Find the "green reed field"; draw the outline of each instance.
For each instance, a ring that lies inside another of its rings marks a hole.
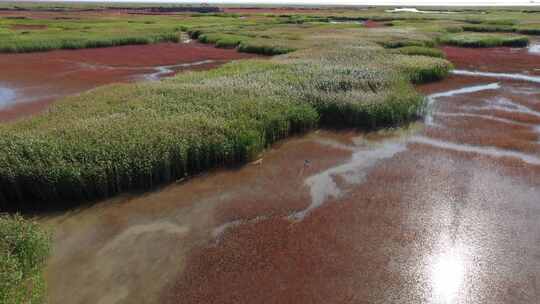
[[[470,10],[451,14],[393,14],[380,10],[343,10],[333,9],[294,14],[259,13],[247,15],[226,13],[218,14],[181,13],[168,16],[76,14],[74,19],[29,18],[0,18],[0,50],[6,52],[40,51],[60,48],[98,47],[111,45],[181,40],[190,37],[201,42],[248,52],[277,56],[231,63],[210,71],[185,73],[159,82],[107,86],[57,102],[46,114],[0,126],[0,210],[45,209],[76,206],[80,201],[94,200],[133,190],[148,189],[214,168],[241,164],[254,159],[268,146],[280,139],[318,127],[374,129],[406,123],[422,115],[424,98],[415,91],[413,84],[439,80],[447,75],[452,66],[436,48],[439,43],[455,43],[447,37],[461,37],[481,41],[488,35],[468,32],[464,26],[472,24],[492,24],[503,15],[515,27],[536,28],[537,12],[491,12],[485,15]],[[358,21],[376,19],[385,27],[365,28]],[[507,38],[516,34],[496,33],[497,37]]]
[[[516,47],[522,47],[527,46],[529,42],[529,37],[522,35],[509,35],[493,33],[459,33],[455,34],[451,34],[445,35],[439,38],[440,43],[464,47],[495,47],[499,46]]]
[[[237,47],[242,51],[266,54],[279,54],[294,50],[288,45],[273,48],[275,36],[260,34],[262,32],[288,25],[299,27],[304,24],[327,23],[334,21],[352,22],[366,20],[375,20],[390,26],[405,30],[413,30],[431,36],[444,36],[440,43],[463,44],[474,46],[506,45],[514,43],[523,44],[523,37],[510,37],[515,42],[509,42],[503,37],[496,38],[475,35],[471,32],[493,32],[538,35],[540,31],[540,11],[532,9],[483,10],[457,9],[450,14],[441,14],[389,13],[383,8],[359,9],[337,9],[307,10],[301,14],[293,13],[254,13],[247,16],[236,13],[181,13],[169,15],[161,15],[109,14],[100,10],[104,4],[18,3],[0,3],[0,9],[9,10],[10,14],[0,17],[0,52],[32,52],[56,49],[70,49],[113,46],[129,44],[144,44],[168,41],[177,42],[181,39],[182,33],[187,31],[202,42],[215,44],[220,47]],[[288,40],[301,40],[302,33],[292,33],[281,31],[284,36],[283,42],[290,44]],[[48,15],[38,17],[29,16],[26,11],[14,11],[15,8],[24,9],[31,9]],[[466,32],[460,36],[444,35],[449,32]],[[145,8],[144,3],[134,7]],[[199,35],[203,28],[205,34]],[[120,5],[108,5],[114,8]],[[56,9],[56,14],[49,12]]]
[[[11,304],[27,303],[32,304],[45,303],[45,287],[43,276],[43,268],[47,257],[49,253],[49,234],[35,222],[23,219],[21,216],[0,215],[0,303]]]

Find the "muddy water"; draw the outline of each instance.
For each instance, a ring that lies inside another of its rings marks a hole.
[[[157,80],[184,70],[193,70],[208,69],[232,60],[253,57],[253,55],[239,53],[230,49],[220,49],[207,45],[192,42],[179,44],[167,43],[149,45],[127,46],[93,49],[73,50],[63,50],[39,53],[23,54],[0,54],[0,66],[2,70],[0,74],[0,122],[12,120],[44,111],[53,102],[64,96],[75,94],[100,86],[112,83],[151,80]],[[15,92],[17,97],[13,95],[6,92]]]
[[[217,171],[141,196],[121,197],[78,210],[42,218],[43,222],[56,229],[54,249],[46,274],[51,303],[467,303],[540,303],[540,89],[540,84],[524,78],[472,75],[451,75],[446,81],[423,86],[418,89],[429,95],[429,111],[424,121],[401,129],[371,133],[319,131],[285,141],[266,152],[260,160],[236,170]],[[459,70],[529,75],[540,66],[539,58],[530,56],[526,71],[494,65],[512,66],[507,61],[515,57],[516,50],[487,49],[459,52],[452,50],[447,53]],[[471,62],[461,56],[480,59],[482,54],[496,58],[492,70],[486,61]],[[528,50],[518,50],[524,57]]]

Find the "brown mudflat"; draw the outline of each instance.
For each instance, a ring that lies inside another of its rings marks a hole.
[[[232,60],[254,57],[253,55],[237,52],[231,49],[221,49],[198,43],[169,43],[74,50],[61,50],[38,53],[16,54],[0,54],[0,65],[2,69],[0,76],[0,88],[4,87],[14,91],[16,96],[5,106],[0,98],[0,122],[12,120],[40,112],[44,110],[53,102],[65,96],[82,92],[100,86],[113,83],[135,81],[158,78],[171,75],[182,70],[193,70],[208,69]],[[159,67],[170,66],[169,73],[160,72]]]
[[[540,303],[540,85],[532,82],[455,75],[442,82],[419,87],[425,94],[438,94],[425,121],[402,129],[372,133],[318,131],[284,141],[265,152],[261,160],[236,170],[220,170],[140,196],[122,197],[62,214],[46,216],[43,221],[56,229],[53,255],[47,269],[50,303],[465,303]],[[487,62],[455,62],[458,68],[483,69],[487,71],[504,71],[508,63],[494,60],[489,67]],[[540,56],[527,67],[540,68]],[[497,57],[498,51],[487,49],[485,55]],[[522,73],[517,67],[507,72]]]

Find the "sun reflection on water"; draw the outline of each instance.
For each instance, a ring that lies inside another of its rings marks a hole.
[[[454,303],[461,288],[462,287],[465,275],[465,267],[462,255],[458,250],[453,249],[435,257],[432,266],[431,280],[434,294],[443,303],[449,304]]]

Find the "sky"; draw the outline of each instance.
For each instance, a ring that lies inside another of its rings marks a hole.
[[[299,4],[318,5],[322,4],[327,5],[387,5],[408,7],[419,6],[446,6],[450,5],[461,6],[488,5],[486,6],[517,6],[521,5],[534,6],[540,6],[540,0],[448,0],[444,1],[428,0],[207,0],[203,1],[187,0],[74,0],[72,1],[87,2],[134,2],[189,3],[226,3],[249,4]],[[62,0],[41,0],[42,2],[51,1],[57,2]]]

